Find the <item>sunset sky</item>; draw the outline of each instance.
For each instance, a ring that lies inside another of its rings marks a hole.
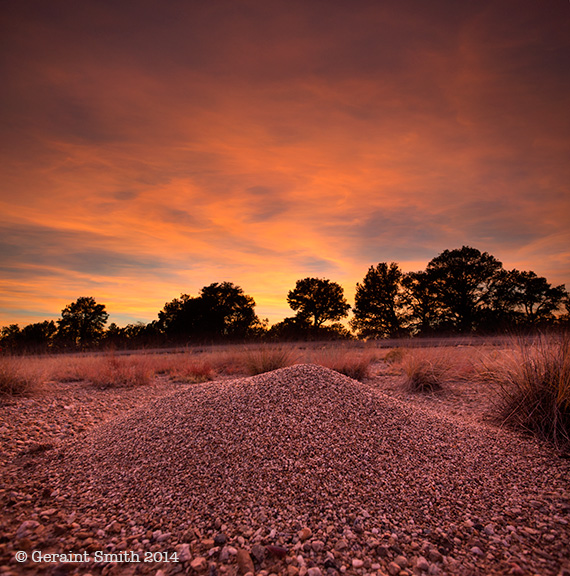
[[[493,254],[508,268],[532,270],[555,284],[570,286],[570,2],[566,0],[199,0],[3,0],[0,9],[0,326],[58,318],[63,307],[81,296],[93,296],[118,324],[153,320],[166,302],[214,282],[231,281],[255,298],[257,314],[273,323],[293,314],[285,299],[296,280],[310,275],[340,282],[352,304],[355,287],[372,264],[397,261],[404,271],[419,270],[442,251],[468,245]]]

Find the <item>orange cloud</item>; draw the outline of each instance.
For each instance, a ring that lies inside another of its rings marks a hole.
[[[430,8],[380,5],[362,0],[348,6],[313,3],[228,3],[173,5],[156,14],[151,2],[141,1],[136,23],[122,1],[109,6],[87,1],[82,9],[31,2],[37,10],[10,5],[1,31],[9,48],[4,71],[9,81],[0,106],[3,123],[0,204],[2,291],[0,324],[56,316],[65,304],[83,294],[105,301],[115,321],[153,320],[164,302],[215,281],[232,280],[256,299],[259,314],[275,322],[289,313],[285,295],[302,276],[324,276],[343,283],[349,297],[372,263],[397,260],[405,270],[419,269],[442,250],[468,244],[490,252],[510,267],[531,269],[555,283],[569,282],[568,229],[570,167],[567,161],[569,122],[567,103],[568,10],[524,1],[524,6],[432,2]]]

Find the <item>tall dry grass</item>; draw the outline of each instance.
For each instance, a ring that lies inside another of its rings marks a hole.
[[[480,351],[470,347],[436,347],[434,348],[410,348],[398,355],[396,361],[401,364],[405,377],[405,385],[409,391],[416,393],[430,393],[440,391],[451,381],[476,381],[476,368]]]
[[[26,357],[0,357],[0,399],[6,399],[12,397],[23,396],[31,394],[38,391],[42,387],[45,376],[45,370],[33,369],[36,367],[26,364]]]
[[[248,374],[253,375],[268,372],[293,365],[297,362],[298,355],[294,349],[290,346],[262,345],[254,349],[249,349],[244,351],[245,366]]]
[[[341,346],[333,346],[307,352],[305,356],[307,361],[317,364],[336,371],[356,380],[362,381],[368,374],[371,363],[376,360],[377,355],[376,351],[364,349],[345,348]]]
[[[570,332],[559,335],[543,336],[530,341],[521,339],[515,342],[511,352],[486,361],[481,372],[481,377],[495,386],[498,398],[497,405],[498,415],[504,423],[533,433],[557,446],[570,447]]]

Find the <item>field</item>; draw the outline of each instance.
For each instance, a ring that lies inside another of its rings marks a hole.
[[[232,576],[245,573],[308,576],[343,574],[409,575],[416,574],[566,574],[570,569],[570,464],[567,448],[569,394],[567,345],[538,339],[529,343],[485,340],[384,346],[368,342],[204,347],[173,351],[0,358],[0,506],[0,574],[184,574]],[[18,564],[17,551],[25,551],[29,559]]]

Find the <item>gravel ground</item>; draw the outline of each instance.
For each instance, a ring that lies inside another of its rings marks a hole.
[[[570,463],[542,444],[463,416],[456,397],[416,401],[385,394],[376,379],[364,385],[323,367],[304,364],[253,377],[186,386],[164,384],[130,391],[105,391],[83,398],[78,390],[58,399],[21,400],[1,409],[0,433],[22,435],[16,451],[3,449],[4,468],[0,490],[3,511],[0,574],[206,574],[210,576],[244,574],[307,576],[346,574],[408,575],[415,574],[470,574],[559,575],[570,569]],[[104,561],[81,564],[14,562],[15,551],[114,553]],[[158,562],[112,562],[146,554]],[[44,424],[53,420],[59,435]],[[98,402],[112,410],[97,410]]]

